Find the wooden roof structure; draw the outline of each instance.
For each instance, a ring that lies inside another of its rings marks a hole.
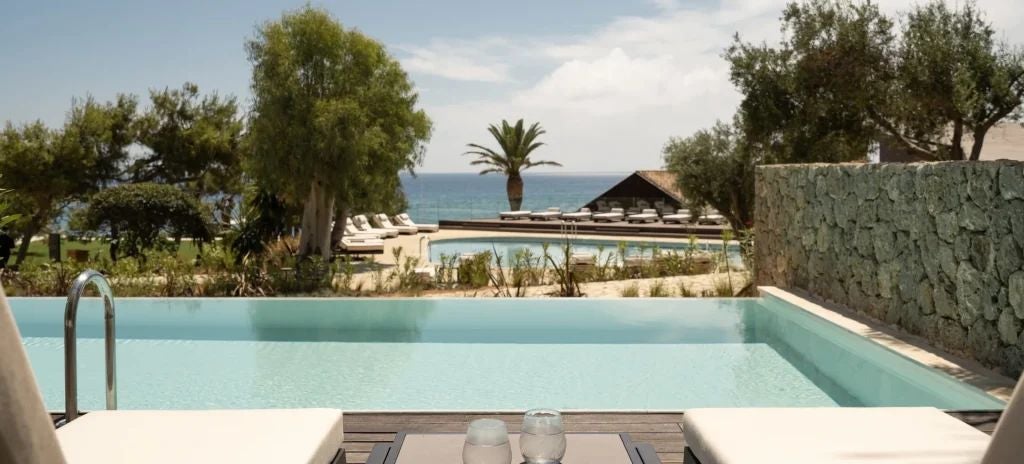
[[[626,207],[634,206],[637,200],[644,200],[650,203],[660,200],[675,208],[683,207],[684,199],[683,195],[677,183],[676,177],[673,173],[663,170],[640,170],[633,173],[585,205],[587,208],[595,209],[598,201],[603,200],[607,202],[616,201]]]

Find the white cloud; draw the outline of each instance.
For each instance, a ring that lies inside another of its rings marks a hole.
[[[620,17],[586,35],[570,36],[484,38],[478,41],[435,41],[427,46],[406,48],[410,56],[402,62],[410,71],[455,79],[491,82],[501,88],[500,96],[466,102],[456,87],[448,89],[447,103],[425,107],[436,124],[424,171],[470,171],[465,158],[460,156],[467,142],[489,142],[486,125],[506,118],[539,121],[548,131],[542,157],[563,162],[565,171],[624,171],[661,166],[661,148],[669,137],[689,134],[720,119],[731,119],[741,98],[728,80],[728,64],[720,57],[738,30],[746,41],[776,42],[780,37],[778,20],[786,0],[721,0],[716,8],[693,9],[682,2],[653,0],[659,12],[651,17]],[[1024,43],[1024,12],[1014,7],[1015,0],[979,0],[979,6],[1000,30],[1017,43]],[[882,7],[889,13],[906,9],[911,0],[883,0]],[[435,97],[441,89],[432,85]]]
[[[436,76],[459,81],[473,81],[495,83],[504,83],[512,80],[509,70],[509,65],[501,59],[509,54],[509,45],[504,39],[482,39],[469,42],[436,40],[425,46],[399,46],[398,50],[406,56],[401,59],[402,66],[410,72]]]

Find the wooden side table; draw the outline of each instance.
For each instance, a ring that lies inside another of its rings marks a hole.
[[[375,445],[366,464],[457,464],[462,462],[462,452],[465,434],[451,433],[421,434],[398,433],[393,443],[383,443]],[[580,433],[566,433],[567,449],[562,464],[662,464],[651,445],[633,443],[628,434]],[[518,442],[519,434],[509,434],[509,439],[512,450],[513,463],[520,463],[521,457]]]

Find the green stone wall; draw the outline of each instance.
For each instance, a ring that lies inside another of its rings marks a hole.
[[[756,176],[756,280],[758,284],[801,289],[827,301],[838,303],[922,337],[945,349],[969,356],[1016,379],[1024,368],[1024,163],[1007,161],[925,163],[780,165],[759,167]]]

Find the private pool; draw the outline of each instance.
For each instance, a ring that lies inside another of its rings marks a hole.
[[[504,262],[509,263],[509,257],[522,250],[528,250],[534,258],[544,257],[544,245],[549,244],[549,252],[555,259],[559,258],[560,248],[565,240],[554,234],[551,238],[530,236],[514,237],[493,237],[446,239],[431,241],[429,255],[432,262],[439,263],[443,255],[458,256],[466,253],[495,252],[503,257]],[[658,240],[658,239],[621,241],[602,239],[578,239],[573,241],[572,249],[574,253],[585,253],[601,257],[602,262],[609,257],[616,257],[620,245],[625,246],[626,255],[651,255],[654,249],[670,252],[682,253],[691,247],[687,242]],[[721,252],[721,244],[699,242],[695,245],[698,250],[714,252]],[[742,265],[738,247],[733,245],[728,247],[730,262],[735,265]]]
[[[117,301],[119,407],[125,409],[336,407],[348,410],[519,410],[541,406],[572,410],[672,410],[716,406],[855,406],[926,405],[954,409],[999,409],[1004,404],[979,390],[912,361],[771,296],[757,299],[123,299]],[[13,309],[48,408],[63,410],[62,298],[11,298]],[[84,410],[103,408],[102,314],[98,299],[83,300],[79,316],[79,397]]]

